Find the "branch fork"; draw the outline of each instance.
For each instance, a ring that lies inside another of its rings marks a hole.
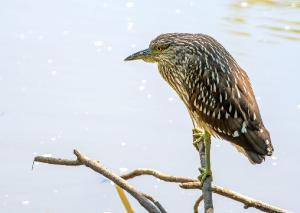
[[[117,188],[120,197],[124,199],[125,194],[121,195],[123,193],[119,190],[124,190],[137,200],[144,209],[151,213],[165,213],[167,212],[159,202],[153,197],[136,189],[135,187],[128,183],[128,180],[139,176],[148,175],[155,177],[163,181],[167,182],[178,183],[182,189],[203,189],[199,181],[196,179],[185,177],[178,176],[174,176],[162,173],[156,170],[144,168],[140,168],[121,176],[114,173],[102,165],[100,161],[90,160],[87,156],[83,155],[80,151],[75,149],[74,154],[77,158],[76,160],[72,160],[59,158],[39,156],[35,157],[33,162],[39,162],[49,164],[71,166],[79,166],[84,165],[107,178],[116,184]],[[226,188],[220,186],[212,185],[211,188],[211,192],[215,193],[239,202],[244,204],[245,209],[250,207],[258,209],[264,212],[281,213],[287,213],[288,211],[271,205],[255,199],[246,196],[238,193]],[[204,198],[202,194],[196,201],[194,207],[194,212],[198,213],[198,209],[201,202]],[[130,204],[126,204],[122,201],[128,213],[133,213],[132,207],[130,210]]]

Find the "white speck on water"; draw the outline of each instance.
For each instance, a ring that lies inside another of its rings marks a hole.
[[[272,161],[273,160],[277,160],[279,158],[276,156],[271,156]]]
[[[139,91],[144,91],[145,90],[145,86],[141,86],[143,85],[139,86],[138,90],[139,88]]]
[[[103,46],[103,42],[99,40],[100,41],[94,41],[94,46],[98,47],[102,47]]]
[[[52,72],[51,70],[51,75],[54,76],[58,75],[57,74],[57,71],[53,70]]]
[[[134,2],[130,1],[128,2],[126,2],[126,7],[129,8],[133,8],[135,6]]]
[[[173,120],[171,119],[169,119],[168,122],[169,124],[173,124]]]
[[[127,26],[128,31],[131,31],[133,28],[134,27],[134,23],[133,22],[129,22],[128,21]]]
[[[126,142],[121,142],[121,146],[123,147],[126,146]]]
[[[195,2],[194,1],[190,1],[189,4],[191,7],[195,6]]]
[[[114,186],[115,185],[113,181],[110,181],[110,184]]]
[[[7,194],[5,194],[4,197],[7,198],[10,196]]]
[[[42,35],[40,35],[36,38],[41,41],[42,40],[44,39],[44,36]]]
[[[100,5],[101,8],[106,8],[110,5],[109,4],[105,2],[101,2]]]
[[[300,104],[299,105],[298,103],[297,108],[300,109]]]
[[[55,190],[54,188],[53,193],[58,193],[60,191],[56,189]]]
[[[67,36],[71,33],[67,30],[64,30],[62,33],[63,36]]]
[[[134,44],[132,44],[129,46],[133,49],[136,48],[136,44],[132,43]]]
[[[174,99],[173,97],[169,97],[168,100],[169,101],[171,102],[175,100]]]
[[[52,64],[53,63],[53,59],[48,59],[47,62],[48,64]]]
[[[154,188],[157,189],[158,187],[158,185],[154,185]]]
[[[277,166],[277,162],[272,162],[273,167],[274,166]]]
[[[47,157],[52,157],[52,154],[43,154],[40,156]]]
[[[147,80],[141,80],[142,85],[143,84],[146,84],[147,82]]]
[[[244,8],[248,7],[248,3],[246,2],[242,2],[241,1],[240,6]]]
[[[110,51],[108,52],[112,51],[112,47],[110,46],[108,46],[107,49],[107,51]]]
[[[57,140],[57,138],[56,137],[52,137],[49,139],[53,142]]]
[[[25,38],[25,34],[21,33],[20,35],[19,33],[19,38],[22,40],[26,39]]]
[[[147,94],[147,98],[150,99],[152,98],[152,96],[149,92],[149,94]]]
[[[284,30],[288,31],[292,28],[288,25],[286,25],[285,27],[284,25]]]
[[[27,205],[31,202],[27,200],[23,200],[25,201],[22,201],[23,206],[24,205]]]
[[[126,168],[122,167],[118,169],[120,170],[119,171],[123,173],[127,172],[129,170]]]
[[[109,211],[105,211],[102,213],[112,213]]]
[[[176,9],[175,12],[177,14],[181,14],[181,10],[180,9]]]
[[[23,87],[20,89],[22,93],[25,93],[27,90],[27,88],[25,87]]]

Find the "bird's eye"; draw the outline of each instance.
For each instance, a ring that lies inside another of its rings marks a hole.
[[[158,52],[159,51],[162,51],[164,49],[161,47],[157,47]]]

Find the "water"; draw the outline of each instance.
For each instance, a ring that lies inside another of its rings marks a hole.
[[[297,201],[300,177],[298,132],[300,128],[299,62],[300,38],[300,3],[295,1],[197,1],[88,1],[11,1],[2,2],[0,17],[1,29],[0,40],[0,98],[0,121],[1,161],[0,204],[1,212],[90,212],[124,212],[114,187],[100,176],[83,167],[65,167],[40,164],[31,170],[32,159],[36,154],[73,159],[72,149],[77,148],[90,157],[98,160],[118,174],[139,167],[154,168],[170,174],[194,177],[198,175],[198,157],[191,143],[191,131],[192,125],[185,108],[176,95],[160,77],[155,66],[141,62],[124,63],[123,59],[130,54],[146,47],[151,39],[163,32],[198,32],[210,34],[223,44],[249,74],[259,103],[264,121],[271,133],[275,149],[275,157],[267,159],[262,165],[253,166],[230,145],[224,141],[214,140],[212,151],[214,183],[296,212],[300,211]],[[199,192],[182,190],[173,184],[168,184],[149,177],[139,178],[130,182],[138,188],[156,197],[169,212],[190,212]],[[214,201],[217,212],[243,212],[242,204],[215,195]],[[133,199],[132,203],[136,212],[144,212]],[[258,212],[252,208],[247,212]]]

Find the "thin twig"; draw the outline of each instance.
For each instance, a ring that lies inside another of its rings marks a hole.
[[[161,180],[169,182],[174,182],[181,183],[197,181],[197,180],[191,178],[175,176],[168,175],[156,170],[144,168],[138,168],[133,171],[121,176],[124,179],[128,180],[134,178],[138,176],[144,175],[148,175],[156,177],[160,179]]]
[[[134,212],[126,195],[123,189],[117,185],[116,184],[116,189],[123,205],[125,208],[127,213],[134,213]]]
[[[97,161],[90,160],[86,157],[82,155],[78,150],[74,150],[75,155],[77,156],[77,160],[69,160],[57,158],[39,156],[35,157],[34,161],[43,163],[61,165],[72,166],[85,165],[90,168],[106,177],[125,190],[141,203],[141,205],[150,212],[160,213],[164,213],[166,212],[163,208],[159,208],[160,204],[152,197],[143,193],[138,191],[125,180],[144,175],[150,175],[167,182],[174,182],[179,183],[180,188],[189,189],[200,189],[202,188],[198,180],[186,177],[180,177],[168,175],[155,170],[149,169],[144,168],[135,170],[126,174],[121,177],[113,173],[107,169]],[[219,186],[213,185],[212,188],[212,192],[234,200],[243,203],[246,208],[252,207],[260,210],[265,212],[280,213],[287,213],[288,211],[271,205],[263,202],[243,195],[233,191]]]
[[[80,161],[76,160],[71,160],[58,158],[48,157],[40,156],[36,156],[34,159],[33,164],[34,166],[34,162],[40,162],[50,164],[60,165],[71,166],[78,166],[83,165]]]
[[[265,212],[276,213],[287,213],[288,211],[271,205],[266,203],[259,200],[254,199],[236,192],[226,188],[218,186],[212,186],[212,192],[234,200],[243,203],[246,208],[252,207],[260,210]],[[181,182],[180,187],[186,189],[201,189],[201,186],[199,182],[191,182],[189,183],[182,183]]]
[[[143,193],[142,193],[137,190],[125,180],[112,172],[106,168],[102,165],[101,165],[99,161],[90,160],[79,151],[75,149],[74,153],[77,157],[77,161],[73,161],[62,159],[53,158],[40,156],[35,157],[34,160],[36,162],[41,162],[50,164],[65,165],[69,166],[74,163],[74,166],[80,165],[84,165],[90,168],[96,172],[99,173],[112,181],[117,185],[124,189],[125,190],[135,198],[146,210],[151,213],[161,213],[161,211],[149,200],[145,197],[144,198]],[[79,161],[81,164],[78,163]]]
[[[151,201],[160,209],[161,213],[167,213],[167,212],[159,202],[160,201],[158,201],[153,197],[150,195],[143,193],[143,195]]]
[[[199,213],[198,208],[199,210],[199,206],[201,202],[203,199],[203,195],[200,195],[196,201],[195,200],[194,209],[194,213]]]
[[[238,193],[226,188],[214,185],[212,187],[212,192],[234,200],[243,203],[247,208],[252,207],[261,210],[265,212],[282,213],[287,213],[288,211],[271,205],[266,203],[249,197]],[[138,176],[147,175],[151,175],[157,178],[166,182],[174,182],[181,183],[178,185],[182,188],[187,189],[200,189],[202,188],[199,181],[196,179],[194,179],[186,177],[179,177],[165,174],[156,170],[148,169],[144,168],[140,168],[121,176],[127,179],[133,178]]]

